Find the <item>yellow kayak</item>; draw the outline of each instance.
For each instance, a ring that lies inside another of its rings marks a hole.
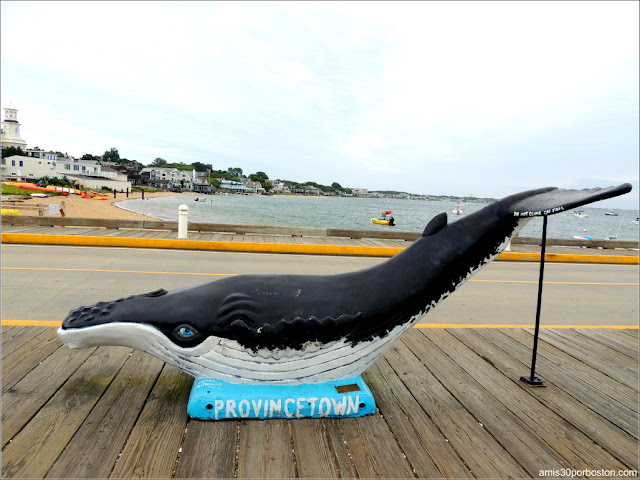
[[[1,210],[1,214],[4,215],[21,215],[19,211],[16,209],[8,209],[2,208]]]
[[[390,223],[388,219],[383,220],[375,218],[372,218],[371,221],[376,224],[383,225],[390,225]],[[395,226],[395,223],[392,223],[391,226]]]

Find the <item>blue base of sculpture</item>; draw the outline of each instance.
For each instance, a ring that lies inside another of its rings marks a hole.
[[[195,379],[186,411],[190,417],[205,420],[219,420],[244,418],[255,419],[286,418],[331,418],[358,417],[374,413],[376,408],[372,393],[362,378],[359,376],[351,379],[315,384],[283,385],[255,385],[235,384],[207,378]]]

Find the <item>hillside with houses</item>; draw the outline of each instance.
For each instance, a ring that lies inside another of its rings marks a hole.
[[[105,151],[103,155],[85,154],[79,159],[59,151],[45,150],[39,147],[27,148],[27,142],[21,137],[16,108],[4,108],[5,118],[2,124],[1,144],[2,148],[2,179],[35,182],[42,185],[51,184],[77,187],[99,191],[130,191],[137,188],[204,194],[236,194],[341,196],[349,197],[400,198],[427,200],[458,199],[458,197],[421,195],[416,195],[404,192],[382,191],[369,191],[365,188],[346,188],[335,182],[330,185],[324,185],[311,181],[304,182],[281,179],[270,179],[266,173],[261,171],[247,175],[238,167],[230,167],[225,170],[215,170],[212,164],[197,162],[188,165],[182,162],[172,163],[158,157],[147,165],[135,160],[121,158],[116,147]],[[487,201],[469,196],[462,199],[466,201]]]

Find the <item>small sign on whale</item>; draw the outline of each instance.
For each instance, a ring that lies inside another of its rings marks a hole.
[[[297,418],[339,418],[364,416],[375,412],[375,401],[369,388],[360,376],[352,379],[314,384],[284,385],[249,385],[235,384],[207,378],[195,379],[186,411],[190,417],[203,420],[248,419]]]

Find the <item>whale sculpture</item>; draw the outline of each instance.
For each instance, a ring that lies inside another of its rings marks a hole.
[[[357,377],[363,372],[426,313],[446,298],[483,266],[499,255],[512,237],[534,216],[549,215],[629,192],[632,185],[582,190],[538,189],[509,196],[449,225],[445,212],[429,221],[421,237],[408,248],[380,265],[359,271],[334,275],[242,275],[169,292],[163,289],[110,302],[102,302],[71,311],[58,331],[61,340],[71,348],[110,345],[134,347],[149,353],[197,378],[210,378],[230,383],[287,385],[320,383]]]

